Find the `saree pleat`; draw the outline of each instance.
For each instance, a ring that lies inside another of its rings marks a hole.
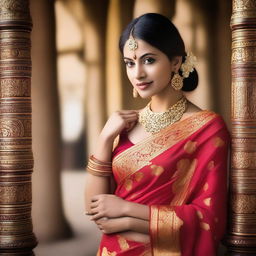
[[[176,256],[180,255],[185,256],[216,255],[216,249],[225,231],[226,219],[226,208],[227,188],[226,184],[227,164],[227,158],[229,142],[229,134],[221,117],[210,111],[202,111],[174,124],[136,144],[129,141],[127,134],[121,134],[118,144],[113,152],[113,172],[117,187],[115,191],[116,195],[126,200],[147,205],[150,209],[149,229],[150,233],[150,244],[122,240],[126,247],[120,245],[120,234],[104,235],[101,242],[99,255],[118,255],[122,256],[129,255],[139,256],[143,255],[166,256]]]

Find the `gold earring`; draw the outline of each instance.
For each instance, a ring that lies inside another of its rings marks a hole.
[[[177,73],[175,73],[171,81],[171,85],[174,89],[178,91],[179,89],[180,91],[183,86],[183,78],[179,75],[178,71]]]
[[[134,87],[133,89],[133,98],[137,98],[139,96],[138,92]]]

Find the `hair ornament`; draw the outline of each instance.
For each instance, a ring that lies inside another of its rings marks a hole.
[[[130,34],[130,38],[128,40],[128,46],[130,50],[134,51],[138,48],[138,44],[136,40],[135,40],[133,36],[133,32],[134,28],[132,28]]]
[[[196,64],[197,63],[197,59],[195,55],[194,56],[192,52],[188,52],[187,56],[185,56],[185,62],[181,65],[182,77],[185,78],[189,77],[189,73],[193,72]]]
[[[128,46],[130,50],[135,51],[138,47],[138,45],[136,41],[133,37],[132,37],[128,39]]]

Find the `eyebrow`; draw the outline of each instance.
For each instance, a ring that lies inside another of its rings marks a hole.
[[[140,59],[141,59],[145,57],[145,56],[152,55],[156,56],[158,54],[150,53],[146,53],[139,58]],[[122,58],[125,60],[125,59],[130,60],[134,60],[127,57]]]

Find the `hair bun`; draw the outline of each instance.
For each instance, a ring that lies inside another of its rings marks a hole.
[[[187,92],[192,91],[197,88],[198,84],[198,74],[196,69],[194,67],[194,70],[190,73],[188,77],[183,79],[183,84],[182,91],[183,91]]]

